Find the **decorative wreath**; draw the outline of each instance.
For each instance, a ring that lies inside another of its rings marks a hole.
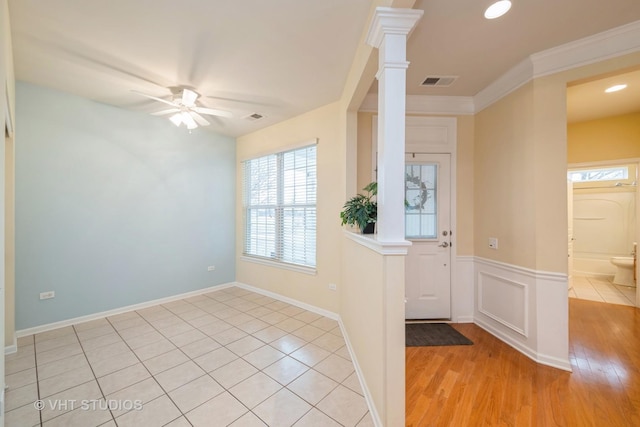
[[[407,199],[407,209],[413,210],[424,209],[424,206],[429,197],[426,185],[422,182],[418,176],[412,176],[407,174],[406,179],[406,183],[411,183],[420,188],[419,194],[413,198],[411,200]]]

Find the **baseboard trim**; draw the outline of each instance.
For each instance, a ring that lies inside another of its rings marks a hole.
[[[281,301],[329,318],[338,321],[340,316],[337,313],[311,305],[292,298],[288,297],[250,285],[240,282],[234,282],[233,285],[243,289],[276,299]]]
[[[17,338],[14,333],[14,337],[13,342],[11,345],[7,346],[5,346],[5,355],[7,355],[17,353]]]
[[[343,336],[352,362],[361,387],[373,422],[375,427],[385,427],[381,420],[368,387],[364,378],[364,375],[360,367],[354,352],[345,327],[341,319],[337,319]]]
[[[480,319],[475,319],[474,323],[486,331],[520,352],[531,359],[535,362],[544,365],[571,372],[572,370],[570,363],[560,359],[539,354],[528,347],[517,341],[512,339],[507,335],[488,324]]]
[[[44,332],[55,329],[72,325],[86,322],[120,314],[131,311],[147,308],[155,305],[162,304],[182,299],[207,293],[213,291],[228,288],[234,286],[234,282],[230,282],[180,294],[148,301],[101,312],[91,314],[42,325],[37,326],[16,331],[16,337],[18,338]]]
[[[372,419],[375,427],[383,427],[381,420],[366,382],[362,371],[355,356],[352,346],[342,320],[338,314],[282,295],[240,282],[235,282],[235,286],[247,290],[279,300],[329,318],[337,321],[345,341],[346,346],[360,384]]]
[[[149,307],[215,291],[226,289],[234,286],[276,299],[337,321],[343,336],[357,376],[359,381],[372,419],[375,427],[383,427],[383,425],[355,355],[347,333],[339,314],[269,291],[240,282],[230,282],[198,290],[163,298],[96,313],[16,331],[16,338],[13,345],[5,347],[5,354],[17,353],[17,338],[44,332],[55,329],[99,319]]]

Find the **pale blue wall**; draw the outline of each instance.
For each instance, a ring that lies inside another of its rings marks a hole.
[[[68,94],[25,83],[17,83],[16,115],[16,326],[18,330],[178,294],[232,281],[235,277],[234,245],[235,215],[235,140],[200,128],[189,134],[185,127],[177,128],[166,119],[112,107]],[[39,292],[55,290],[55,299],[39,301]],[[207,272],[208,265],[216,265],[216,271]]]

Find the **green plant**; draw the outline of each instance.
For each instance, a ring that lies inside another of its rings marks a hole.
[[[363,188],[366,194],[358,194],[347,201],[343,207],[343,211],[340,212],[340,217],[343,225],[356,225],[362,233],[368,224],[375,223],[377,219],[377,203],[374,198],[377,194],[377,182],[372,182]]]

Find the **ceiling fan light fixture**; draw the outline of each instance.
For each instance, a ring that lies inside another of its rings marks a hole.
[[[609,87],[605,91],[606,93],[610,93],[620,91],[626,88],[627,86],[627,84],[620,84]]]
[[[168,118],[175,126],[179,127],[182,122],[182,117],[181,113],[177,113]]]
[[[484,17],[487,19],[495,19],[507,13],[510,9],[512,5],[510,0],[499,0],[491,5],[485,10]]]
[[[188,112],[184,111],[181,114],[182,123],[183,121],[189,130],[194,129],[198,127],[197,123],[195,121],[191,115]]]

